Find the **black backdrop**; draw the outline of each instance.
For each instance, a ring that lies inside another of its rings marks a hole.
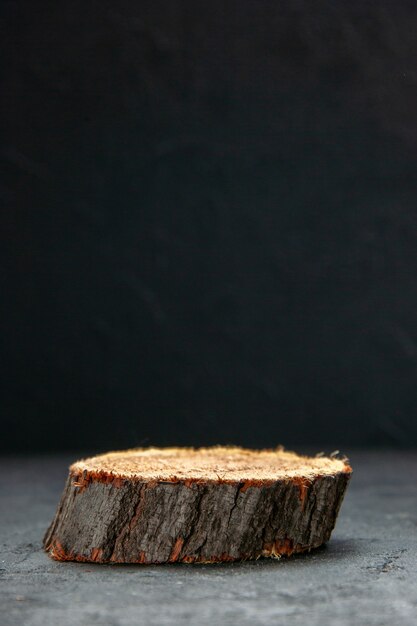
[[[47,1],[2,1],[1,222],[2,338],[1,417],[3,426],[0,446],[8,450],[101,449],[140,445],[236,443],[254,446],[288,445],[303,446],[412,445],[416,443],[417,373],[417,9],[414,2],[321,0],[261,1]]]

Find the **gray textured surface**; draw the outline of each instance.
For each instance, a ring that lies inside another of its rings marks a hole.
[[[53,562],[42,552],[40,543],[42,535],[53,514],[63,485],[69,458],[3,459],[0,464],[1,506],[0,511],[1,533],[0,600],[2,611],[2,626],[19,625],[38,626],[83,624],[124,625],[143,624],[156,626],[192,624],[261,625],[292,624],[296,625],[359,624],[417,624],[417,453],[351,453],[354,475],[333,536],[326,547],[308,555],[285,560],[210,566],[107,566]]]

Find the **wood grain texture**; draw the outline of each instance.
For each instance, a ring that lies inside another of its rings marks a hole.
[[[81,477],[71,470],[56,515],[44,538],[44,547],[53,559],[62,560],[125,563],[213,562],[286,556],[318,547],[330,538],[350,475],[351,468],[346,464],[343,469],[331,474],[308,477],[280,477],[272,481],[231,481],[139,480],[108,474]]]

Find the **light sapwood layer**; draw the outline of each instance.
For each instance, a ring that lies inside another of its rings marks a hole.
[[[303,457],[281,449],[256,451],[233,447],[140,449],[109,453],[76,462],[71,466],[66,486],[55,517],[44,538],[44,547],[54,559],[65,560],[129,563],[210,562],[288,555],[317,547],[329,539],[351,472],[349,465],[343,460],[324,457]]]
[[[329,475],[345,470],[346,465],[343,460],[324,457],[304,457],[280,448],[273,450],[253,450],[236,447],[217,446],[206,448],[148,448],[109,453],[79,461],[73,464],[70,469],[72,473],[80,475],[84,472],[95,474],[111,474],[118,477],[140,480],[181,480],[225,481],[229,482],[259,480],[272,481],[288,477],[298,477],[313,478],[318,475]]]

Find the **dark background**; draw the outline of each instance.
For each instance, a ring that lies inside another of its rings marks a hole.
[[[417,10],[415,2],[276,1],[44,1],[2,1],[1,176],[1,258],[2,306],[1,447],[7,450],[105,449],[141,445],[236,443],[253,446],[314,446],[318,448],[417,444]]]

